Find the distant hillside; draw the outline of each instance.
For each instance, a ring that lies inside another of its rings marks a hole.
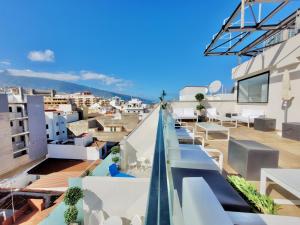
[[[57,91],[57,92],[72,93],[76,92],[87,91],[87,90],[91,92],[96,96],[108,98],[115,96],[118,96],[125,100],[130,100],[132,96],[117,93],[98,89],[72,83],[63,81],[32,77],[16,76],[12,76],[10,75],[5,71],[1,72],[0,73],[0,85],[1,87],[10,86],[21,86],[25,88],[44,89],[53,89]],[[144,99],[140,98],[144,101],[149,103],[149,100]]]

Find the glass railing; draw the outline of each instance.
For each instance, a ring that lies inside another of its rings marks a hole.
[[[153,160],[153,164],[149,191],[148,204],[145,220],[145,225],[168,225],[172,224],[170,214],[170,201],[169,197],[170,195],[168,186],[167,171],[167,165],[165,148],[164,141],[164,118],[163,120],[164,115],[163,110],[160,110],[159,117],[154,155]]]

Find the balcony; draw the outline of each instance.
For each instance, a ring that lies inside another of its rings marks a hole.
[[[21,112],[10,112],[9,115],[10,120],[19,120],[28,119],[28,116],[27,115],[23,115],[25,114]]]

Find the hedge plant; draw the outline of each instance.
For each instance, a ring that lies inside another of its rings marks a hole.
[[[275,204],[273,199],[268,196],[260,194],[257,190],[255,186],[241,177],[237,176],[228,176],[227,180],[228,180],[231,185],[239,192],[252,207],[254,211],[258,211],[265,214],[277,214],[279,209],[279,206]]]
[[[111,148],[112,155],[113,154],[118,154],[120,151],[120,147],[119,146],[115,146]]]
[[[77,219],[78,213],[78,208],[77,210],[76,206],[69,206],[65,212],[64,211],[64,215],[65,223],[68,224],[75,223]]]
[[[72,187],[68,188],[64,197],[64,201],[66,205],[72,206],[76,205],[76,204],[83,196],[83,192],[80,187],[74,186],[76,187]]]

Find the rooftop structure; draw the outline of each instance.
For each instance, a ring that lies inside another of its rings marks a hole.
[[[1,125],[0,132],[2,139],[0,148],[3,162],[0,167],[1,174],[6,173],[18,167],[36,160],[43,158],[47,153],[45,122],[43,102],[42,96],[34,96],[26,95],[21,88],[16,88],[9,93],[0,95],[0,108],[1,120],[0,118]]]
[[[264,49],[271,47],[293,36],[299,32],[299,14],[299,10],[297,9],[287,16],[287,14],[280,14],[280,11],[291,2],[286,0],[272,1],[249,1],[247,0],[240,3],[229,17],[225,19],[219,32],[213,36],[211,43],[206,48],[204,52],[205,56],[221,56],[226,55],[249,56],[255,56],[263,52]],[[296,1],[290,4],[297,4]],[[277,20],[272,20],[274,16]],[[273,22],[278,20],[281,22]]]

